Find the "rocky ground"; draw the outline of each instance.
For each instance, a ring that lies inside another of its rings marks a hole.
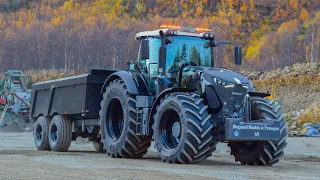
[[[235,162],[229,151],[228,147],[224,144],[219,144],[215,153],[209,158],[197,164],[191,165],[179,165],[162,163],[157,157],[153,148],[150,148],[148,154],[141,159],[118,159],[110,158],[105,154],[94,153],[90,142],[84,141],[73,142],[69,152],[61,153],[46,151],[37,151],[34,146],[32,133],[0,133],[0,179],[33,179],[57,179],[61,180],[82,179],[91,179],[95,180],[104,179],[144,179],[148,180],[169,179],[181,179],[185,180],[202,179],[230,179],[238,180],[257,179],[261,180],[268,179],[307,179],[314,180],[319,179],[320,163],[320,143],[319,139],[313,138],[288,138],[288,146],[285,150],[285,156],[281,158],[281,162],[271,167],[243,166]]]
[[[273,85],[276,89],[276,97],[280,99],[281,101],[283,112],[285,113],[291,129],[295,129],[300,128],[306,122],[311,120],[313,122],[320,122],[320,111],[317,111],[318,107],[320,107],[320,64],[303,63],[299,63],[290,67],[286,67],[283,69],[278,69],[268,72],[247,71],[243,71],[242,74],[243,74],[253,81],[256,88],[256,90],[263,92],[271,92],[271,88]]]

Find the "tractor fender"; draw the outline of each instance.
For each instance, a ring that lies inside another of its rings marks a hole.
[[[138,88],[136,82],[135,82],[132,74],[128,71],[119,71],[112,73],[106,80],[103,85],[101,90],[101,94],[105,92],[106,91],[106,87],[110,84],[110,82],[116,79],[120,79],[123,80],[130,94],[136,95],[139,94]]]
[[[152,129],[153,121],[154,123],[153,115],[154,115],[156,111],[156,107],[160,104],[161,99],[167,95],[167,94],[177,92],[195,92],[196,90],[197,89],[185,88],[177,87],[179,88],[171,87],[173,88],[169,88],[163,91],[158,95],[154,101],[152,106],[151,111],[149,118],[149,125],[150,127],[148,128]]]

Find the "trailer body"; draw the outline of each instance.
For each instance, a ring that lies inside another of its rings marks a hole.
[[[34,120],[41,116],[46,116],[63,115],[72,121],[73,128],[74,138],[78,136],[88,137],[92,133],[96,134],[99,129],[99,120],[100,103],[102,100],[101,89],[105,81],[112,73],[116,72],[115,70],[99,69],[93,69],[87,74],[86,74],[53,80],[36,83],[32,86],[31,103],[31,118]]]

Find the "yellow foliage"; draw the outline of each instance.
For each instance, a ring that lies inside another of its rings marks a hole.
[[[242,24],[243,16],[239,14],[237,14],[236,18],[236,22],[237,26],[240,26]]]
[[[283,25],[282,23],[278,29],[277,33],[281,36],[286,35],[290,35],[297,30],[297,24],[298,26],[297,20],[292,20],[288,22],[284,22]]]
[[[203,9],[201,7],[197,7],[195,14],[197,17],[201,16],[203,12]]]
[[[258,59],[260,54],[260,50],[261,46],[265,43],[262,41],[256,41],[258,42],[254,42],[251,46],[250,44],[247,50],[246,56],[245,57],[250,61],[254,61]]]
[[[60,23],[62,19],[61,17],[54,17],[52,20],[52,24],[56,26],[58,26]]]
[[[305,124],[306,123],[313,123],[320,122],[320,104],[316,104],[314,105],[313,105],[306,109],[298,118],[298,124],[301,125]]]
[[[247,8],[246,3],[243,3],[243,4],[240,8],[241,11],[245,13],[247,12],[248,6]]]
[[[304,8],[302,8],[300,14],[299,18],[301,19],[299,20],[305,21],[309,19],[310,17],[310,16],[306,9]]]
[[[63,6],[65,10],[67,10],[71,11],[72,9],[72,0],[70,1],[66,1]]]
[[[22,28],[23,26],[23,22],[20,18],[18,21],[17,20],[15,24],[17,28]]]
[[[67,74],[62,70],[30,70],[25,73],[31,77],[32,84],[33,83],[39,82],[43,81],[52,80],[60,78],[62,78],[79,74],[81,74],[80,72],[78,73],[72,72]]]

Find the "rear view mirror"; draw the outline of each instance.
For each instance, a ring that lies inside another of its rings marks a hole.
[[[142,40],[141,43],[141,47],[140,51],[141,55],[141,59],[149,59],[149,40]]]
[[[241,65],[242,63],[242,47],[240,46],[236,46],[235,49],[235,64],[237,65]]]

